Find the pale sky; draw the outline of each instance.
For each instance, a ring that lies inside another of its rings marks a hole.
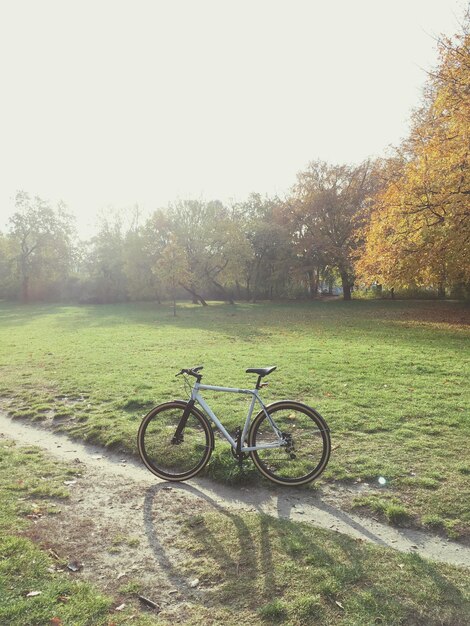
[[[426,73],[437,62],[435,35],[457,33],[466,3],[462,0],[79,0],[0,0],[0,229],[12,211],[15,191],[21,189],[55,202],[61,198],[78,217],[81,232],[86,234],[98,211],[106,206],[125,207],[137,203],[148,212],[178,198],[243,199],[251,192],[284,194],[293,185],[296,173],[317,157],[333,163],[356,163],[372,156],[384,155],[389,145],[397,145],[407,132],[411,109],[418,105]]]

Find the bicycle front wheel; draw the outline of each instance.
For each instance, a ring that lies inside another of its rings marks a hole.
[[[260,446],[257,450],[251,451],[251,457],[255,465],[264,476],[276,483],[286,485],[299,485],[307,483],[318,477],[325,469],[329,459],[331,448],[330,436],[328,426],[320,414],[310,407],[297,402],[281,401],[268,406],[266,410],[277,428],[282,434],[283,445],[279,447],[263,447],[277,444],[279,438],[265,412],[261,411],[254,419],[248,436],[249,446]]]
[[[159,477],[165,480],[178,481],[186,480],[195,476],[207,463],[211,455],[214,445],[214,439],[213,432],[206,417],[195,407],[191,408],[187,421],[181,436],[175,441],[175,433],[187,405],[186,401],[173,401],[158,406],[151,410],[143,419],[138,432],[138,447],[141,458],[149,470]]]

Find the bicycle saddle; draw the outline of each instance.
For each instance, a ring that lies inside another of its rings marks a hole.
[[[277,366],[270,366],[272,367],[260,368],[248,368],[245,373],[254,373],[261,377],[263,377],[269,374],[273,371],[276,370]]]

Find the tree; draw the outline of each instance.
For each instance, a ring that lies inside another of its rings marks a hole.
[[[176,318],[176,292],[178,286],[187,282],[189,274],[187,260],[184,249],[179,245],[174,236],[170,236],[168,243],[163,249],[154,267],[154,271],[161,283],[170,291],[173,303],[173,314]]]
[[[25,303],[29,300],[32,280],[51,285],[54,280],[65,278],[72,262],[73,254],[72,238],[74,231],[73,218],[66,210],[65,204],[61,202],[53,209],[48,202],[38,197],[31,198],[26,192],[20,191],[16,193],[15,204],[16,211],[10,219],[10,236],[14,244],[18,271],[20,279],[22,298]]]
[[[243,234],[239,229],[233,214],[219,201],[208,202],[188,200],[178,202],[171,206],[168,215],[171,231],[174,235],[175,241],[185,252],[188,266],[187,278],[179,284],[192,295],[194,303],[207,304],[201,292],[215,292],[228,302],[234,303],[232,290],[237,274],[241,269],[248,247]]]
[[[356,232],[364,218],[364,205],[370,189],[369,162],[358,166],[330,165],[321,161],[315,161],[310,163],[306,170],[298,174],[290,204],[290,211],[298,255],[307,270],[320,266],[337,269],[342,282],[344,300],[351,300],[351,289],[354,281],[353,262],[353,255],[357,245]]]
[[[175,238],[174,245],[179,245],[184,250],[188,266],[187,279],[179,283],[192,297],[193,303],[200,303],[204,306],[208,305],[200,292],[204,283],[203,263],[207,252],[206,246],[207,230],[211,225],[207,212],[207,206],[204,202],[189,200],[181,200],[170,206],[168,213],[171,231]]]
[[[265,197],[253,192],[246,201],[235,204],[232,208],[232,219],[239,234],[238,239],[232,239],[232,246],[237,259],[237,288],[240,292],[240,283],[243,283],[247,299],[255,301],[259,296],[270,297],[284,295],[287,291],[287,285],[290,274],[292,259],[292,247],[289,230],[286,225],[282,211],[283,203],[278,197]]]
[[[470,132],[470,37],[468,29],[453,39],[442,39],[439,43],[440,61],[437,70],[430,76],[421,108],[414,114],[412,131],[396,158],[388,164],[386,173],[388,181],[373,199],[373,210],[370,223],[365,230],[365,245],[357,265],[357,271],[365,282],[379,281],[392,286],[418,285],[437,288],[442,296],[445,288],[457,283],[470,283],[470,183],[469,160]]]
[[[143,224],[141,224],[139,208],[135,205],[130,214],[131,219],[127,230],[123,234],[122,252],[123,258],[123,270],[126,280],[126,289],[128,297],[132,300],[156,300],[160,303],[161,295],[161,286],[158,276],[154,273],[154,268],[168,240],[168,221],[160,210],[156,212]]]
[[[125,269],[124,247],[125,235],[123,225],[123,217],[120,212],[111,210],[101,215],[97,234],[91,239],[88,257],[88,269],[92,283],[93,300],[106,303],[110,302],[125,301],[128,296],[128,284]]]
[[[1,297],[15,297],[15,269],[17,265],[16,252],[16,247],[11,237],[10,237],[0,232],[0,291]]]

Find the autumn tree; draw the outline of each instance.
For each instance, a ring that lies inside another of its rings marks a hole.
[[[392,286],[416,285],[436,288],[443,296],[445,287],[470,282],[470,184],[469,161],[470,137],[470,37],[468,30],[452,39],[441,39],[439,43],[440,62],[436,71],[432,73],[426,87],[422,106],[414,115],[411,135],[385,169],[388,183],[374,196],[371,220],[365,231],[365,246],[356,268],[363,280],[369,283],[375,281]]]
[[[286,226],[282,211],[283,202],[277,197],[270,197],[252,193],[246,200],[232,206],[232,219],[239,233],[237,244],[235,248],[238,259],[236,285],[240,294],[242,285],[247,300],[255,300],[259,297],[271,297],[285,295],[288,289],[292,257],[292,247],[289,230]]]
[[[341,278],[344,300],[350,300],[354,280],[353,255],[357,245],[356,232],[362,223],[364,204],[370,190],[369,164],[365,163],[358,166],[338,165],[330,165],[321,161],[314,161],[303,171],[298,174],[290,204],[291,219],[293,227],[293,236],[296,243],[297,253],[301,258],[307,270],[315,268],[318,264],[327,265],[337,270]]]
[[[207,202],[191,200],[184,200],[171,205],[168,214],[171,233],[175,236],[175,241],[184,251],[188,265],[187,279],[179,283],[192,297],[195,303],[207,304],[202,292],[216,292],[223,300],[233,303],[232,288],[236,280],[236,276],[242,265],[242,257],[247,253],[243,232],[239,230],[228,208],[218,201]]]

